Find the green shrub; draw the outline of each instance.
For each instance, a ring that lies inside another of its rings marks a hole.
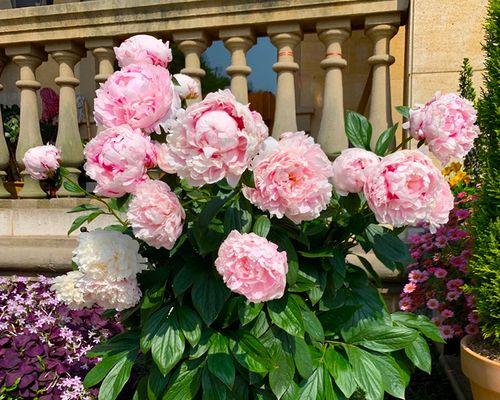
[[[497,219],[488,226],[484,233],[479,235],[476,240],[475,255],[472,261],[469,265],[470,271],[475,280],[472,290],[476,298],[476,306],[481,322],[481,327],[484,338],[491,338],[495,341],[500,341],[500,269],[498,265],[500,258],[500,219]]]
[[[468,58],[463,59],[462,67],[460,72],[459,81],[459,92],[461,96],[472,102],[474,102],[476,98],[476,93],[473,84],[472,80],[473,74],[473,69]]]
[[[478,104],[481,133],[476,142],[477,159],[479,170],[480,188],[474,214],[473,233],[476,238],[473,257],[470,263],[471,274],[475,284],[467,289],[475,295],[477,306],[481,321],[481,328],[484,338],[492,338],[496,342],[500,341],[500,250],[499,246],[500,228],[500,156],[499,143],[500,121],[500,49],[498,45],[500,38],[500,0],[490,0],[486,25],[486,38],[484,48],[486,54],[485,63],[486,68],[485,81],[485,90]]]

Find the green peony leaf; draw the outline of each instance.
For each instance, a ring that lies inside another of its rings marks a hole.
[[[431,360],[430,351],[427,343],[425,339],[418,335],[415,340],[409,344],[404,348],[405,353],[415,366],[424,371],[430,374],[431,370]]]
[[[98,400],[115,400],[118,396],[129,379],[132,368],[136,355],[130,352],[129,352],[117,361],[103,380],[99,391]]]
[[[176,317],[174,313],[172,313],[162,321],[157,331],[152,340],[151,351],[153,359],[163,375],[166,375],[180,360],[184,352],[185,346],[184,337],[180,328]]]
[[[230,292],[223,282],[220,276],[219,276],[214,273],[209,272],[199,274],[197,279],[193,286],[191,293],[191,296],[193,304],[198,313],[206,324],[209,325],[216,319],[230,295]]]
[[[267,237],[268,234],[271,226],[271,222],[269,218],[265,215],[261,215],[255,220],[254,225],[252,231],[256,234],[262,237]]]
[[[235,377],[235,369],[232,357],[229,351],[229,339],[220,333],[214,333],[209,340],[209,345],[207,361],[208,370],[221,381],[230,388],[232,388]]]
[[[362,148],[370,151],[370,144],[372,133],[372,127],[370,123],[364,116],[359,114],[352,111],[347,111],[345,121],[345,130],[346,134],[351,144],[355,147]]]
[[[267,303],[267,307],[269,315],[273,323],[288,333],[293,336],[303,337],[305,332],[304,322],[300,308],[292,296],[286,294],[280,299],[271,301]]]

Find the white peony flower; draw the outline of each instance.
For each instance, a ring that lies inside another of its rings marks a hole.
[[[120,281],[124,279],[135,279],[137,274],[147,268],[147,259],[142,257],[139,253],[139,243],[130,237],[121,233],[114,231],[107,231],[100,229],[89,232],[84,232],[79,235],[77,248],[73,252],[73,261],[77,264],[80,271],[85,275],[85,279],[103,279],[110,282],[115,281]]]
[[[82,291],[77,287],[77,283],[84,275],[79,271],[71,271],[66,274],[54,278],[51,288],[56,294],[56,298],[67,305],[71,309],[82,309],[83,307],[90,306],[92,302],[85,299]]]
[[[93,302],[106,309],[116,309],[118,312],[135,306],[140,300],[141,296],[141,292],[138,286],[136,278],[132,278],[119,280],[109,280],[104,278],[98,279],[100,278],[95,279],[85,275],[78,282],[78,286],[84,295],[91,297]]]

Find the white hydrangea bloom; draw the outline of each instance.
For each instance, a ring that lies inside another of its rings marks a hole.
[[[141,292],[138,286],[136,278],[132,278],[112,281],[107,279],[95,279],[85,275],[78,281],[78,286],[85,296],[89,296],[98,305],[106,309],[116,309],[118,312],[135,306],[140,300],[141,296]]]
[[[67,305],[71,309],[82,309],[83,307],[90,306],[92,302],[86,300],[82,291],[77,287],[77,283],[84,275],[79,271],[71,271],[66,274],[54,278],[51,288],[56,294],[56,298]]]
[[[142,257],[139,253],[139,243],[127,235],[114,231],[107,231],[100,229],[94,231],[81,233],[78,238],[78,245],[73,254],[73,261],[78,265],[79,269],[86,277],[86,279],[104,279],[108,281],[120,281],[124,279],[134,279],[138,273],[147,268],[147,259]]]

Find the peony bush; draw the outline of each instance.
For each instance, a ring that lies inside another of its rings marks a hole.
[[[112,74],[96,93],[95,121],[108,127],[85,147],[87,173],[97,182],[96,193],[89,193],[72,181],[64,168],[59,169],[67,190],[88,195],[97,202],[76,207],[72,212],[84,213],[71,225],[70,232],[106,213],[116,217],[116,223],[104,229],[80,233],[73,259],[76,270],[58,279],[53,288],[75,310],[95,304],[121,311],[125,331],[87,353],[102,359],[83,380],[86,388],[100,384],[99,400],[113,400],[122,392],[127,398],[175,400],[201,398],[225,399],[234,398],[327,399],[348,398],[360,390],[368,400],[382,400],[385,392],[403,399],[413,365],[429,373],[431,364],[427,340],[443,341],[436,326],[425,317],[406,313],[389,313],[374,283],[379,278],[363,252],[372,252],[390,270],[402,269],[411,259],[408,249],[399,237],[407,225],[428,224],[434,231],[447,222],[454,199],[441,173],[426,155],[417,150],[392,151],[396,125],[381,133],[374,148],[370,147],[372,127],[365,117],[349,111],[346,118],[346,134],[354,149],[346,150],[332,163],[314,140],[303,132],[286,132],[277,140],[270,137],[260,115],[237,101],[229,91],[219,91],[183,109],[179,96],[190,97],[194,91],[183,79],[171,79],[165,66],[171,59],[157,41],[130,38],[115,51],[123,69]],[[448,118],[451,104],[434,109],[435,118]],[[347,261],[348,254],[355,254],[363,265],[363,269]],[[431,135],[434,125],[421,125],[422,137]],[[447,133],[459,125],[446,124]],[[464,135],[464,129],[456,129],[455,135]],[[132,374],[134,382],[126,386]]]

